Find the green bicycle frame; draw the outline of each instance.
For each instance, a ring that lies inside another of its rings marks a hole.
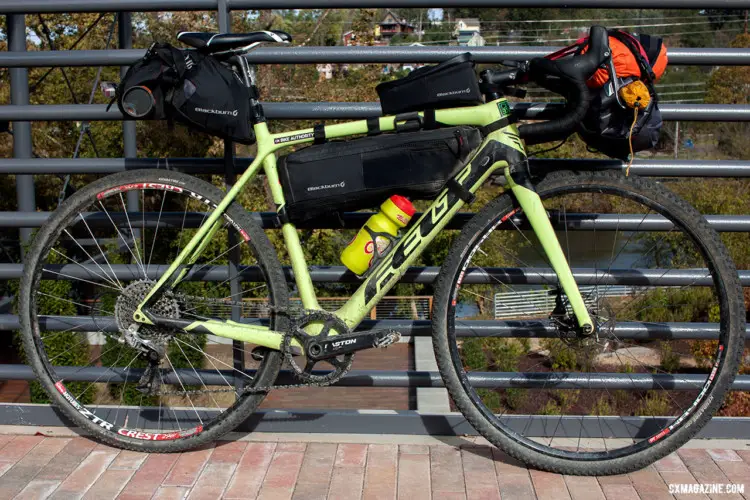
[[[468,125],[486,127],[490,130],[467,164],[453,178],[463,190],[474,194],[494,172],[502,168],[510,188],[525,213],[549,260],[570,303],[579,326],[587,332],[593,331],[592,322],[541,200],[525,176],[526,160],[525,148],[515,125],[507,123],[509,108],[506,99],[502,98],[479,106],[434,111],[436,121],[448,126]],[[254,125],[257,142],[257,156],[202,225],[135,311],[134,318],[139,323],[154,324],[147,313],[149,304],[158,298],[161,291],[175,286],[187,273],[190,265],[196,262],[219,224],[223,214],[244,187],[263,167],[275,203],[279,211],[283,209],[285,201],[276,166],[275,151],[314,140],[313,128],[277,134],[270,134],[265,121]],[[379,301],[399,280],[434,238],[463,206],[464,202],[454,189],[445,188],[432,204],[388,253],[369,273],[352,297],[334,314],[353,330]],[[204,333],[259,345],[278,350],[284,333],[263,326],[243,324],[227,320],[203,320],[183,323],[179,326],[187,332]],[[314,288],[295,225],[285,222],[281,229],[302,303],[305,309],[320,310]],[[325,126],[325,138],[332,139],[368,133],[367,120],[361,120]],[[380,131],[395,131],[400,121],[399,116],[386,116],[379,119]]]

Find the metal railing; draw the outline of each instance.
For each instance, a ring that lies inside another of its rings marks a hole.
[[[33,158],[30,121],[123,120],[118,108],[95,104],[29,104],[28,68],[68,66],[125,66],[137,60],[145,51],[132,48],[131,11],[216,10],[220,31],[229,31],[231,10],[282,8],[351,8],[351,0],[2,0],[0,12],[7,15],[8,51],[0,53],[0,67],[10,68],[11,104],[0,106],[0,121],[13,121],[13,158],[0,158],[0,174],[15,174],[18,212],[0,212],[0,228],[18,228],[24,242],[50,215],[36,210],[33,174],[104,174],[138,168],[171,168],[193,173],[225,174],[228,183],[249,164],[250,158],[233,158],[229,147],[224,159],[181,158],[171,159],[136,158],[135,122],[123,121],[123,158],[89,159]],[[472,432],[460,415],[426,415],[411,411],[387,413],[309,411],[293,412],[261,412],[244,424],[243,429],[319,432],[335,428],[337,432],[393,432],[458,434]],[[94,50],[26,51],[25,14],[65,12],[119,12],[118,50]],[[454,47],[262,47],[246,56],[254,64],[440,62],[468,48]],[[750,177],[750,159],[737,161],[636,160],[630,172],[643,176],[676,177]],[[379,116],[382,110],[377,102],[343,103],[317,102],[295,103],[265,102],[263,106],[269,119],[341,119]],[[718,335],[717,323],[647,323],[629,322],[616,325],[617,336],[629,339],[715,339]],[[442,387],[442,381],[435,371],[354,370],[337,385],[363,387]],[[555,331],[548,323],[531,321],[476,320],[459,322],[456,333],[462,337],[555,337]],[[682,285],[693,282],[696,276],[687,271],[610,272],[599,276],[590,269],[573,270],[582,282],[623,286],[654,285]],[[572,373],[558,373],[555,388],[601,387],[650,389],[665,383],[677,389],[695,380],[681,382],[664,375],[639,374],[625,378],[614,374],[603,374],[595,380]],[[664,120],[715,121],[750,121],[750,106],[722,104],[665,104],[661,107]],[[670,65],[750,65],[750,49],[718,48],[679,48],[670,50]],[[464,283],[488,283],[498,278],[507,282],[542,283],[551,277],[549,269],[509,269],[469,270]],[[59,418],[46,406],[0,405],[0,423],[61,425]],[[554,47],[471,47],[476,62],[491,63],[509,59],[521,60],[549,53]],[[470,378],[478,387],[538,387],[540,380],[522,373],[475,373]],[[393,328],[410,337],[430,336],[430,320],[416,319],[381,320],[374,317],[363,322],[360,329]],[[530,161],[533,169],[579,168],[624,170],[623,162],[613,160],[559,160],[539,159]],[[568,227],[572,230],[604,230],[628,224],[627,215],[620,218],[605,214],[583,214]],[[702,433],[706,436],[731,437],[750,434],[750,418],[717,419]],[[506,7],[559,7],[559,0],[462,0],[461,6]],[[365,0],[356,7],[427,7],[456,6],[456,0]],[[680,9],[716,7],[701,0],[630,0],[629,8],[665,8]],[[709,215],[709,222],[717,231],[750,232],[750,215]],[[539,119],[554,116],[561,106],[554,103],[515,103],[514,110],[522,118]],[[312,267],[314,282],[356,282],[356,278],[341,267]],[[0,365],[0,380],[33,380],[33,372],[25,365]],[[111,317],[75,317],[78,331],[89,331],[94,327],[115,331]],[[439,268],[411,268],[403,278],[403,283],[433,283]],[[619,4],[604,0],[569,0],[566,7],[621,8]],[[18,279],[23,271],[20,263],[4,263],[0,265],[0,280]],[[105,374],[102,367],[75,368],[75,379],[94,380]],[[203,279],[223,280],[236,271],[225,266],[216,266],[202,274]],[[0,313],[0,328],[7,335],[19,327],[17,315]],[[253,213],[265,229],[279,228],[275,213]],[[70,317],[47,317],[46,329],[70,329]],[[359,228],[370,214],[345,214],[344,227]],[[655,215],[646,220],[652,231],[668,229],[667,222]],[[748,0],[724,0],[721,8],[749,9]],[[750,390],[750,376],[737,377],[733,390]],[[238,266],[239,279],[253,279],[258,269]],[[459,214],[448,229],[460,229],[472,214]],[[124,278],[134,273],[128,265],[115,266]],[[741,271],[742,285],[750,287],[750,271]],[[321,221],[316,227],[341,227],[331,222]],[[646,425],[636,417],[624,424]],[[283,373],[278,383],[288,382],[289,373]],[[292,280],[291,269],[285,269],[287,279]],[[574,434],[579,422],[568,426]]]

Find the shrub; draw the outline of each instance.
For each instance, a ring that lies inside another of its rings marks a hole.
[[[556,339],[544,339],[542,342],[542,346],[549,351],[549,358],[551,366],[554,371],[571,371],[576,369],[578,364],[578,355],[576,351],[560,340]]]
[[[480,397],[485,405],[494,413],[498,413],[503,409],[500,398],[499,394],[495,390],[489,389],[477,389],[477,393]]]
[[[607,396],[602,395],[594,404],[591,410],[591,414],[601,416],[613,415],[615,414]]]
[[[486,338],[483,343],[485,349],[489,354],[493,365],[498,371],[509,372],[517,371],[520,357],[525,353],[522,344],[518,341],[514,339]]]
[[[539,413],[542,415],[562,415],[562,409],[554,400],[550,399],[546,403],[540,410]]]
[[[678,371],[680,364],[680,355],[674,352],[671,342],[660,342],[661,346],[660,356],[661,356],[660,366],[663,371],[670,373]]]
[[[522,406],[526,400],[528,389],[510,388],[505,390],[506,403],[509,408],[514,410],[518,410]]]
[[[472,370],[486,370],[488,366],[483,347],[483,339],[479,338],[463,339],[461,350],[462,359],[465,367]]]
[[[641,416],[665,416],[670,414],[670,406],[666,396],[653,391],[648,391],[644,400],[642,400],[636,412],[636,415]]]

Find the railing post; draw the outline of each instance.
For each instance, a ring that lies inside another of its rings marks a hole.
[[[242,301],[241,283],[239,277],[240,249],[236,235],[228,230],[228,246],[230,250],[228,256],[228,270],[230,282],[231,301]],[[234,144],[228,140],[224,144],[225,183],[228,190],[235,181],[234,154]],[[227,0],[219,0],[217,7],[217,17],[219,32],[226,33],[231,32],[231,13],[228,7]],[[233,365],[236,370],[245,370],[244,344],[239,341],[233,340]],[[231,320],[238,322],[241,318],[241,308],[234,303],[231,308]],[[235,385],[238,390],[242,390],[244,380],[240,377],[235,377]]]
[[[125,120],[122,125],[123,129],[123,151],[125,159],[137,157],[137,145],[136,122],[131,120]],[[120,49],[132,49],[132,25],[131,14],[128,12],[120,12],[118,15],[118,44]],[[126,193],[127,211],[138,211],[139,203],[138,195],[137,191],[133,190]],[[127,72],[128,66],[122,66],[120,71],[122,77]]]
[[[33,157],[31,127],[30,122],[24,121],[15,121],[12,126],[13,134],[13,148],[14,158],[23,159],[29,159]],[[9,71],[10,75],[11,95],[11,105],[29,105],[28,69],[24,68],[11,68]],[[36,211],[34,180],[32,175],[16,175],[16,187],[18,211],[23,212],[32,212]],[[16,14],[7,16],[8,42],[8,51],[19,52],[26,52],[25,15]],[[32,228],[21,228],[19,232],[21,247],[21,256],[25,253],[24,245],[29,242],[32,232]]]

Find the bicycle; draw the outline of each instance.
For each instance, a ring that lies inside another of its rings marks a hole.
[[[738,368],[745,328],[742,293],[735,267],[719,237],[696,210],[658,183],[605,171],[530,172],[523,139],[569,135],[588,107],[586,81],[604,58],[592,31],[592,50],[567,60],[535,59],[515,69],[483,71],[481,78],[492,87],[482,105],[433,111],[439,124],[482,127],[483,141],[445,189],[366,276],[346,304],[333,313],[321,310],[296,227],[284,219],[285,200],[276,167],[275,151],[313,141],[314,129],[270,134],[257,97],[250,100],[259,153],[227,193],[202,180],[176,171],[136,170],[107,176],[77,191],[54,212],[29,249],[20,292],[20,315],[26,356],[43,390],[73,423],[104,442],[127,449],[162,452],[181,451],[214,440],[246,420],[272,388],[285,359],[302,387],[332,385],[348,372],[356,350],[390,345],[399,337],[396,331],[354,331],[373,306],[393,287],[437,235],[491,176],[502,173],[508,188],[474,215],[452,244],[435,283],[432,331],[434,350],[442,378],[456,408],[490,442],[533,467],[570,474],[615,474],[640,468],[675,450],[698,432],[720,406]],[[262,168],[282,222],[281,229],[303,311],[292,309],[285,273],[266,233],[235,199]],[[567,97],[564,116],[550,121],[516,126],[502,89],[529,78]],[[222,38],[219,44],[251,85],[253,73],[241,55],[261,41],[278,41],[261,32]],[[696,321],[715,332],[715,344],[704,344],[703,364],[690,364],[689,337],[669,325]],[[366,120],[324,126],[328,140],[368,133]],[[571,251],[571,232],[577,229],[593,231],[592,239],[572,238],[573,248],[592,242],[595,252]],[[408,119],[385,115],[377,120],[381,132],[392,132]],[[129,210],[125,194],[138,197],[141,212]],[[532,303],[533,294],[546,297],[546,306]],[[609,262],[600,266],[602,239]],[[267,300],[250,312],[253,298]],[[505,296],[517,299],[514,306],[503,304]],[[603,209],[618,215],[596,218]],[[699,373],[678,373],[685,366]],[[242,270],[228,264],[242,261]]]

